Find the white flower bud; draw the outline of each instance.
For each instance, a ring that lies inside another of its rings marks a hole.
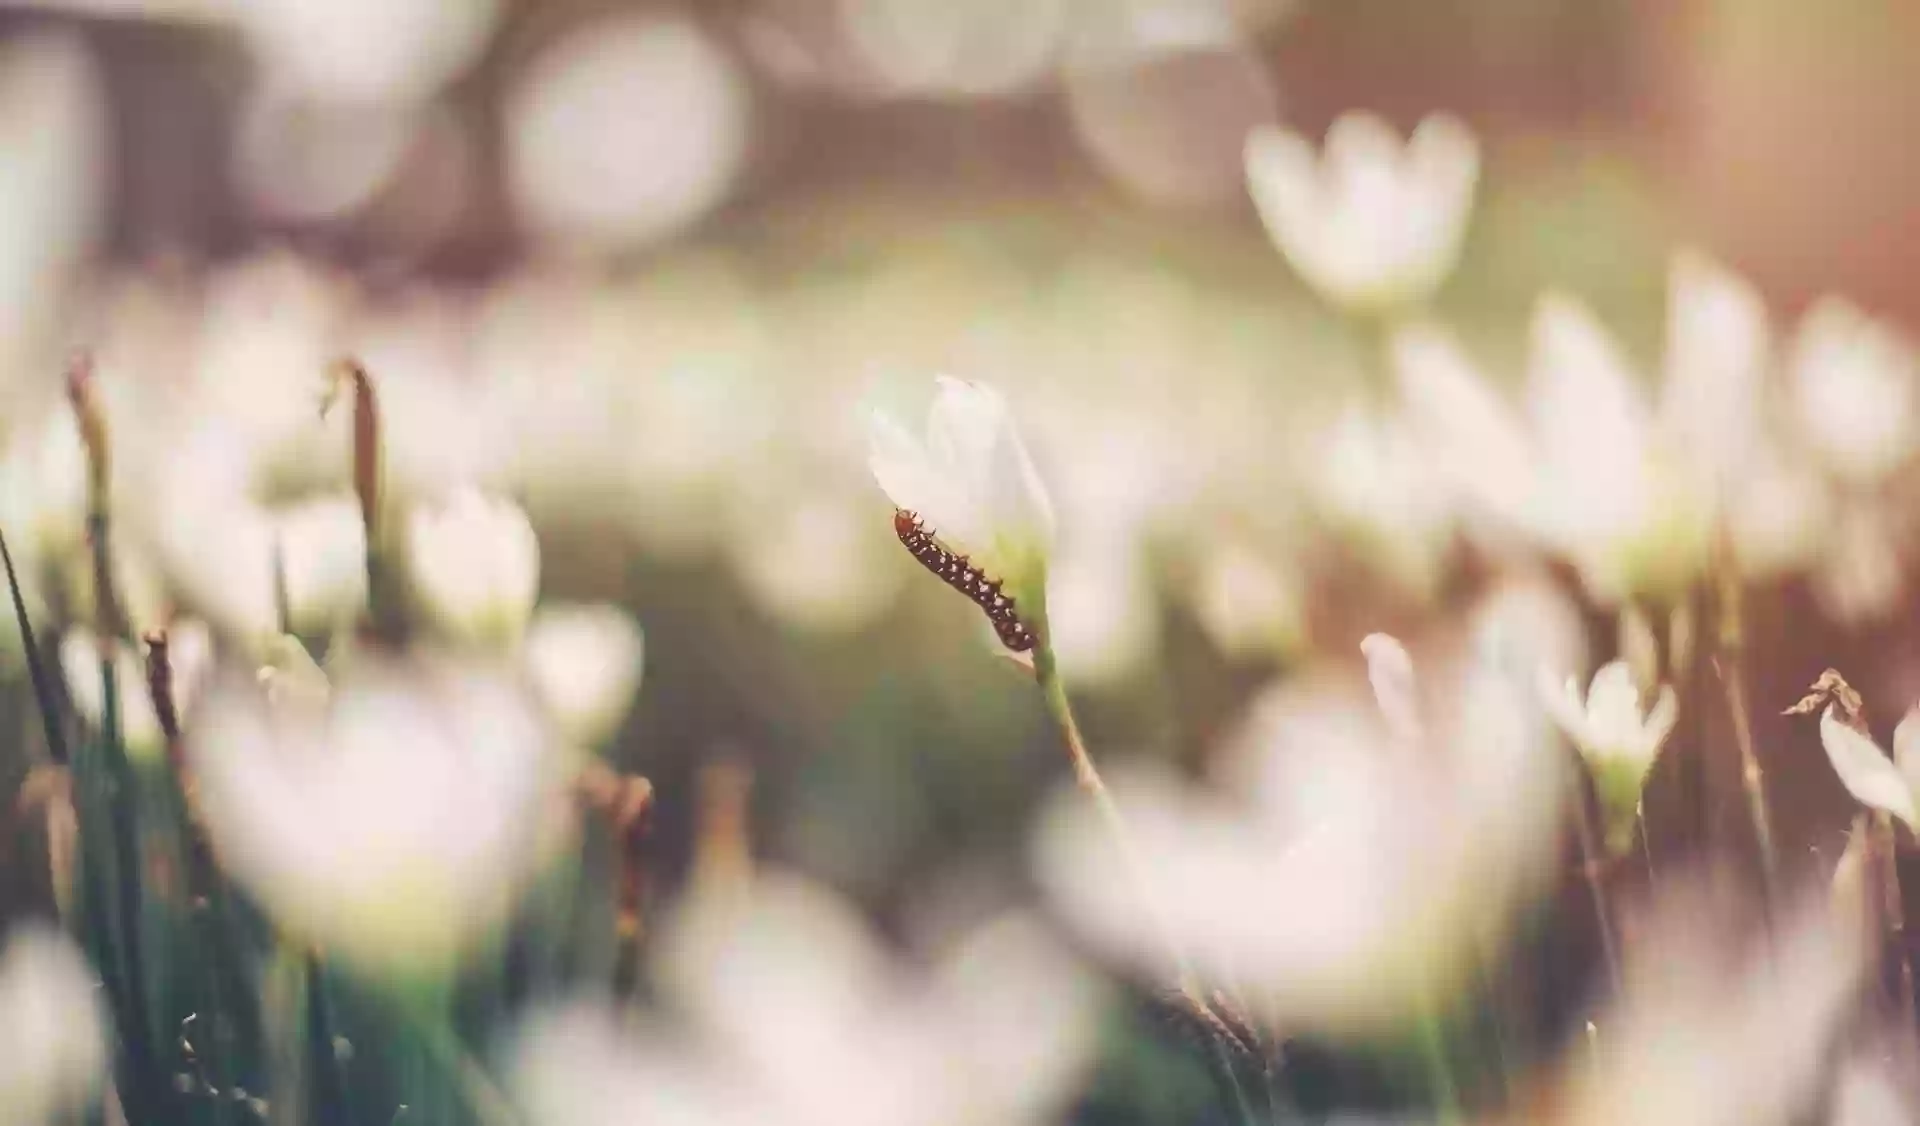
[[[517,637],[525,627],[537,597],[539,581],[539,554],[537,538],[525,513],[512,502],[464,489],[439,508],[414,511],[407,526],[413,588],[423,608],[447,634],[468,643],[496,643]]]
[[[363,655],[342,673],[323,706],[313,699],[272,701],[254,685],[232,681],[211,692],[186,736],[210,841],[235,879],[259,900],[278,925],[368,973],[432,977],[450,970],[460,955],[503,923],[518,892],[542,861],[541,831],[559,776],[541,717],[530,698],[497,668],[451,663],[404,664]]]
[[[626,716],[642,674],[644,643],[640,627],[626,611],[614,605],[564,605],[544,607],[534,616],[523,644],[526,671],[541,701],[562,734],[577,747],[593,748],[603,744],[615,733]]]
[[[925,441],[918,441],[885,415],[875,414],[870,421],[870,469],[896,508],[915,514],[941,544],[962,555],[1019,598],[1040,592],[1054,538],[1054,511],[1001,393],[987,386],[943,376],[936,379],[937,393],[929,415]]]

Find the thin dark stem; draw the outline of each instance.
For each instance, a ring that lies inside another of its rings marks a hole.
[[[1875,857],[1880,879],[1881,904],[1887,943],[1895,960],[1897,988],[1896,1000],[1905,1021],[1911,1026],[1916,1014],[1914,973],[1906,944],[1903,894],[1897,867],[1896,831],[1890,814],[1876,811],[1873,815]]]
[[[64,733],[59,722],[59,708],[55,688],[36,637],[18,580],[16,568],[4,536],[0,533],[0,561],[4,566],[9,591],[31,683],[42,722],[49,756],[57,764],[65,765],[70,757]]]
[[[1181,1003],[1191,1010],[1191,1014],[1206,1030],[1210,1065],[1223,1102],[1247,1126],[1259,1121],[1235,1068],[1229,1039],[1215,1030],[1221,1019],[1207,1002],[1199,980],[1171,930],[1160,917],[1151,886],[1120,811],[1092,759],[1079,728],[1049,643],[1044,637],[1033,651],[1035,672],[1049,712],[1059,728],[1079,788],[1089,796],[1109,830],[1118,851],[1140,889],[1142,905],[1173,962]]]
[[[1777,858],[1761,768],[1752,733],[1744,668],[1745,629],[1743,592],[1737,572],[1729,563],[1718,566],[1719,610],[1717,652],[1714,665],[1723,687],[1742,770],[1742,783],[1761,865],[1764,892],[1769,911],[1777,900]]]
[[[1597,841],[1584,787],[1576,782],[1573,799],[1576,815],[1575,820],[1583,879],[1588,889],[1594,910],[1612,998],[1621,997],[1623,980],[1609,900],[1605,887],[1603,858]]]

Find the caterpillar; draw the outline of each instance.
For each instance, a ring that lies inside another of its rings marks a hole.
[[[1001,643],[1014,652],[1025,652],[1034,648],[1034,634],[1018,616],[1014,599],[1002,593],[1002,582],[988,578],[984,571],[970,562],[967,556],[952,552],[939,544],[932,533],[914,512],[897,508],[893,524],[897,537],[917,561],[948,585],[965,595],[987,615]]]

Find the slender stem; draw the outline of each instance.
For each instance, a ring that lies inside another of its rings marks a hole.
[[[1419,1011],[1416,1022],[1417,1045],[1436,1110],[1438,1123],[1447,1126],[1460,1122],[1462,1117],[1460,1099],[1446,1045],[1442,1023],[1435,1012],[1432,996],[1423,985]]]
[[[1745,625],[1743,591],[1737,571],[1724,560],[1717,569],[1719,604],[1717,651],[1715,667],[1722,684],[1742,767],[1742,782],[1762,869],[1763,889],[1769,911],[1776,901],[1777,860],[1762,772],[1752,733],[1744,670]]]
[[[1656,863],[1654,856],[1651,829],[1645,814],[1644,799],[1636,805],[1636,816],[1641,844],[1641,849],[1650,891],[1657,888]]]
[[[450,1078],[480,1126],[522,1126],[518,1112],[493,1079],[468,1050],[450,1021],[442,997],[411,997],[403,1001],[406,1016],[427,1056]]]
[[[1603,858],[1597,842],[1584,786],[1576,781],[1573,798],[1577,836],[1581,855],[1581,871],[1592,900],[1612,997],[1618,998],[1622,992],[1622,972],[1608,896],[1605,888]]]
[[[268,1126],[305,1126],[311,1077],[306,1070],[310,975],[315,971],[307,951],[297,942],[281,936],[263,983],[260,999],[265,1028],[271,1096],[269,1102]]]
[[[1210,1030],[1220,1018],[1207,1003],[1199,979],[1172,932],[1162,919],[1142,862],[1116,802],[1101,777],[1082,736],[1050,645],[1043,639],[1034,649],[1034,668],[1047,708],[1060,730],[1079,788],[1089,796],[1108,828],[1123,861],[1140,890],[1142,904],[1174,966],[1178,990],[1185,1004]],[[1217,1033],[1208,1033],[1210,1062],[1223,1102],[1248,1126],[1258,1120],[1237,1074],[1228,1047]]]
[[[1876,811],[1873,816],[1875,853],[1881,884],[1881,908],[1884,916],[1885,938],[1894,958],[1897,977],[1897,1001],[1901,1008],[1904,1020],[1911,1024],[1916,1016],[1914,976],[1906,942],[1903,895],[1897,868],[1896,832],[1890,814]]]

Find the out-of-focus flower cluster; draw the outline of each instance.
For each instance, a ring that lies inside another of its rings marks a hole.
[[[1840,298],[1823,298],[1783,330],[1753,285],[1698,252],[1674,255],[1652,364],[1573,292],[1543,293],[1510,346],[1449,310],[1447,285],[1473,250],[1482,142],[1449,115],[1402,130],[1370,114],[1340,117],[1320,141],[1275,124],[1265,74],[1243,49],[1262,4],[936,5],[916,0],[746,4],[736,44],[685,13],[607,14],[541,44],[502,97],[504,194],[539,255],[471,288],[380,286],[288,252],[196,271],[117,267],[72,286],[95,220],[97,93],[83,56],[62,40],[0,56],[0,108],[31,109],[5,161],[0,238],[1,397],[0,508],[29,619],[55,628],[62,700],[144,780],[175,772],[210,855],[292,947],[398,989],[444,984],[555,885],[588,839],[578,794],[600,787],[650,653],[627,608],[551,595],[555,561],[624,581],[635,557],[713,576],[783,628],[863,644],[904,592],[915,529],[940,536],[942,576],[990,612],[1035,613],[1042,679],[1083,784],[1044,818],[1031,853],[1043,894],[1089,949],[1162,984],[1220,986],[1188,999],[1244,1043],[1304,1034],[1362,1046],[1426,1022],[1473,991],[1565,873],[1563,839],[1594,796],[1605,854],[1583,857],[1604,936],[1601,873],[1646,834],[1641,796],[1686,707],[1659,661],[1624,652],[1592,673],[1570,573],[1590,609],[1673,612],[1704,587],[1806,576],[1825,612],[1849,623],[1886,614],[1903,594],[1920,365],[1902,334]],[[633,1024],[625,1008],[588,1001],[531,1019],[513,1053],[512,1093],[540,1122],[1024,1123],[1058,1117],[1091,1063],[1099,989],[1033,918],[997,919],[922,965],[890,953],[834,894],[802,880],[698,885],[656,945],[650,971],[681,1023]],[[749,173],[756,98],[745,56],[791,83],[864,99],[999,99],[1053,81],[1093,161],[1142,197],[1190,204],[1247,192],[1246,250],[1212,258],[1263,280],[1243,285],[1137,254],[1079,247],[1070,218],[1046,246],[821,213],[760,235],[851,266],[797,268],[722,241],[613,269],[610,253],[658,244],[714,213]],[[306,223],[379,215],[392,181],[460,174],[474,144],[439,99],[490,43],[499,5],[200,3],[167,12],[235,36],[269,74],[243,111],[233,171],[253,207]],[[1733,973],[1673,922],[1671,981],[1637,939],[1591,1060],[1554,1085],[1570,1121],[1762,1121],[1805,1104],[1864,973],[1863,895],[1843,864],[1838,907],[1770,905],[1771,964]],[[1260,686],[1197,782],[1149,765],[1116,772],[1115,803],[1089,774],[1053,660],[1076,688],[1141,684],[1186,626],[1233,665],[1304,672]],[[94,1098],[105,1033],[81,1021],[20,1047],[7,1087],[39,1119]],[[1914,731],[1903,723],[1890,756],[1828,708],[1819,733],[1847,792],[1876,813],[1916,822]],[[55,1010],[94,1013],[68,948],[29,933],[0,960],[0,1008],[32,1032]],[[1442,594],[1494,573],[1471,613],[1395,639],[1370,619],[1445,610]],[[53,380],[62,321],[89,325],[93,358],[64,389]],[[1846,1072],[1846,1107],[1899,1105],[1866,1060]],[[402,210],[381,220],[430,238],[443,214]],[[924,438],[884,420],[918,416],[933,383]]]

